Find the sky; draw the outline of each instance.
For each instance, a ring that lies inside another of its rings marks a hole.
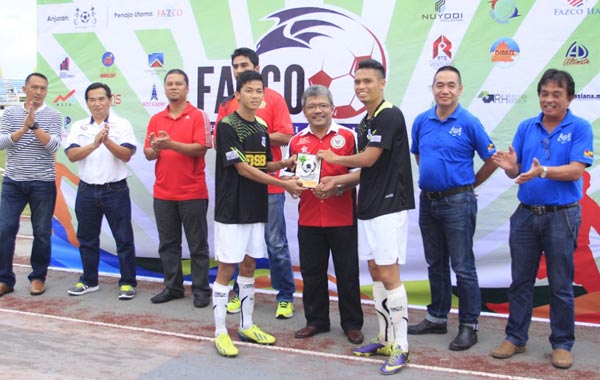
[[[0,37],[0,68],[3,78],[14,79],[23,79],[36,68],[37,35],[36,4],[36,0],[0,0],[0,24],[1,28]]]

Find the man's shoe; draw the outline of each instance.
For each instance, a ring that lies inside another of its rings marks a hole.
[[[354,344],[359,344],[363,343],[364,339],[364,337],[362,333],[359,329],[350,329],[345,331],[345,335],[347,336],[348,341]]]
[[[69,289],[68,290],[68,294],[75,296],[78,296],[83,295],[90,292],[98,291],[99,289],[99,285],[93,286],[89,286],[81,282],[78,282],[75,286]]]
[[[457,351],[467,350],[478,342],[476,330],[472,327],[460,325],[458,335],[454,339],[449,345],[450,350]]]
[[[268,345],[272,344],[276,342],[276,338],[260,329],[257,325],[253,325],[253,326],[247,329],[243,330],[239,329],[238,332],[238,337],[243,341],[252,342],[260,344]]]
[[[408,364],[409,360],[409,352],[401,351],[399,347],[395,346],[392,350],[391,354],[379,370],[380,374],[389,375],[397,373],[404,367]]]
[[[571,367],[573,363],[573,359],[572,354],[568,351],[564,349],[554,349],[552,354],[552,358],[551,362],[554,367],[561,369],[567,369]]]
[[[367,357],[373,355],[391,356],[392,350],[392,345],[387,345],[381,342],[377,336],[367,344],[356,348],[352,351],[354,355],[359,356],[363,356]]]
[[[5,283],[0,282],[0,297],[6,294],[10,293],[14,291],[14,287],[9,286]]]
[[[131,285],[121,285],[119,291],[118,299],[121,300],[129,300],[134,298],[136,293],[135,288]]]
[[[203,308],[209,305],[210,303],[210,297],[198,294],[194,294],[194,298],[193,303],[194,307],[199,308]]]
[[[215,346],[219,354],[226,357],[233,357],[237,356],[239,352],[237,348],[233,343],[230,337],[227,333],[220,333],[215,339]]]
[[[30,288],[30,295],[36,296],[39,295],[43,294],[46,290],[44,282],[38,279],[35,279],[31,281]]]
[[[320,333],[330,332],[330,327],[323,327],[312,325],[308,325],[303,328],[295,332],[295,335],[294,333],[295,338],[302,339],[311,337]]]
[[[447,334],[447,323],[434,323],[426,319],[425,319],[419,323],[415,325],[409,326],[407,332],[411,335],[436,334]]]
[[[290,302],[283,301],[278,303],[278,306],[275,315],[277,319],[287,319],[292,318],[294,314],[293,311],[293,304],[294,303]]]
[[[241,302],[238,295],[234,295],[234,297],[227,303],[226,308],[228,314],[235,314],[240,312],[241,306]]]
[[[175,299],[183,298],[185,296],[182,294],[174,294],[170,292],[170,290],[165,288],[162,292],[156,295],[151,298],[151,302],[155,304],[165,303]]]
[[[491,356],[498,359],[504,359],[512,357],[513,355],[526,352],[526,346],[517,346],[508,340],[504,340],[501,344],[496,347],[491,353]]]

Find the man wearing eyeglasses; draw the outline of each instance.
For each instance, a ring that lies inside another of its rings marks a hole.
[[[506,359],[516,354],[525,352],[533,306],[533,292],[541,256],[544,252],[550,295],[550,320],[551,334],[549,338],[553,351],[551,362],[554,367],[566,369],[572,365],[573,358],[570,352],[574,342],[574,294],[573,290],[574,264],[574,255],[581,218],[582,178],[585,168],[593,164],[593,131],[589,122],[571,113],[569,106],[575,95],[574,80],[569,73],[550,68],[542,75],[537,87],[541,113],[537,116],[523,121],[519,126],[508,152],[498,151],[492,158],[519,186],[518,197],[520,204],[510,219],[511,283],[508,295],[510,310],[509,317],[505,330],[505,340],[491,352],[492,356],[499,359]]]
[[[6,149],[6,171],[2,180],[2,189],[0,205],[0,296],[13,292],[16,280],[13,270],[13,262],[16,236],[19,228],[20,216],[26,205],[30,205],[33,234],[33,241],[31,253],[31,263],[32,271],[29,275],[31,296],[44,294],[47,270],[51,260],[51,248],[52,218],[56,200],[55,171],[55,153],[60,145],[62,129],[62,119],[60,113],[48,107],[44,102],[48,89],[48,80],[42,73],[33,73],[27,76],[23,90],[26,96],[25,104],[8,108],[3,115],[0,131],[0,149]]]
[[[340,185],[327,191],[316,189],[302,192],[299,205],[298,236],[300,266],[304,285],[302,298],[307,325],[295,333],[296,338],[307,338],[330,330],[329,307],[329,280],[327,275],[330,252],[333,259],[339,302],[341,326],[350,342],[359,345],[364,339],[361,329],[363,324],[363,316],[360,297],[356,223],[355,222],[355,194],[354,187]],[[333,99],[330,90],[318,84],[307,88],[302,97],[303,110],[309,126],[289,140],[289,156],[305,154],[314,157],[320,149],[332,149],[336,154],[347,156],[357,154],[356,133],[350,129],[339,125],[332,121],[333,111]],[[346,166],[331,164],[325,161],[320,161],[320,177],[342,175],[351,172]],[[316,170],[319,166],[308,160],[311,164],[306,171]],[[297,165],[305,165],[300,159]]]
[[[420,189],[419,226],[421,231],[430,286],[431,299],[425,319],[419,323],[408,327],[408,334],[447,334],[447,322],[452,300],[451,267],[456,276],[457,293],[459,301],[459,332],[449,345],[450,350],[465,350],[477,343],[478,318],[481,310],[481,299],[473,249],[473,240],[476,224],[477,204],[474,189],[488,178],[496,168],[491,158],[495,151],[495,147],[479,120],[458,103],[463,89],[459,70],[452,66],[445,66],[438,69],[434,77],[432,89],[436,105],[417,116],[413,124],[411,149],[419,167],[419,185]],[[475,153],[485,162],[475,174],[473,158]]]

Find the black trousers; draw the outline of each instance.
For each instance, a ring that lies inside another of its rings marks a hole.
[[[329,292],[327,272],[330,251],[332,255],[339,299],[339,309],[342,327],[345,331],[353,329],[361,329],[363,325],[363,316],[360,298],[357,241],[357,231],[355,225],[342,227],[298,227],[298,239],[299,243],[301,272],[304,284],[303,295],[303,302],[307,324],[322,327],[330,327],[329,310]]]

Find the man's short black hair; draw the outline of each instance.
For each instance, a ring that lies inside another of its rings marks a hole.
[[[537,92],[538,96],[540,95],[542,86],[546,85],[549,82],[555,82],[560,88],[565,88],[569,97],[573,97],[575,94],[575,85],[573,77],[568,72],[560,70],[554,69],[547,69],[544,73],[538,83],[537,88]]]
[[[241,73],[240,74],[237,81],[236,88],[236,92],[240,92],[244,85],[249,82],[254,81],[260,81],[263,85],[264,88],[264,80],[261,74],[254,70],[248,70]]]
[[[88,95],[89,91],[94,90],[99,88],[103,88],[105,90],[107,98],[111,99],[112,95],[111,90],[109,86],[106,84],[98,82],[94,82],[88,86],[85,92],[85,97],[86,103],[88,100]]]
[[[458,75],[459,83],[460,84],[462,84],[462,80],[460,72],[456,67],[450,65],[446,65],[439,68],[436,72],[434,76],[434,82],[435,84],[435,79],[438,73],[445,71],[450,71],[455,73]]]
[[[187,86],[189,87],[189,80],[187,75],[183,70],[175,68],[176,69],[172,69],[167,72],[164,78],[164,82],[166,82],[167,77],[172,74],[179,74],[183,76]]]
[[[39,77],[43,79],[47,82],[49,82],[48,81],[47,77],[43,74],[38,72],[35,72],[28,75],[25,80],[25,84],[27,84],[29,82],[30,78],[35,76]]]
[[[376,70],[380,72],[382,78],[385,79],[386,75],[386,72],[384,66],[379,62],[373,59],[368,59],[361,61],[358,66],[358,69],[372,69]]]
[[[254,67],[258,66],[259,64],[259,58],[256,52],[253,50],[249,48],[246,47],[243,47],[235,49],[231,56],[231,60],[232,64],[234,59],[239,56],[243,56],[248,58],[250,60]]]

